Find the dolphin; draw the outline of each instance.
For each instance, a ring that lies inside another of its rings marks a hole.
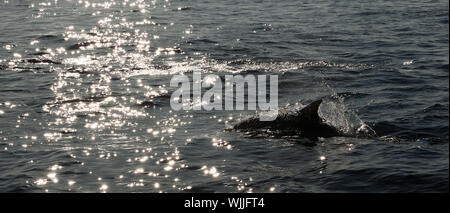
[[[254,116],[239,122],[231,128],[238,132],[243,132],[250,136],[260,136],[287,137],[291,136],[316,140],[320,137],[326,138],[327,137],[343,136],[344,134],[336,128],[326,123],[318,114],[319,107],[323,100],[321,99],[311,103],[305,107],[299,110],[284,112],[279,113],[275,120],[271,121],[260,121],[258,116]]]

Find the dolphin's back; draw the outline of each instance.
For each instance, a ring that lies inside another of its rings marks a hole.
[[[238,131],[257,134],[262,133],[281,136],[292,136],[315,137],[331,137],[340,135],[337,129],[323,122],[323,120],[318,114],[318,109],[323,100],[317,100],[300,110],[279,113],[276,119],[272,121],[260,121],[258,116],[251,117],[236,124],[233,129]]]

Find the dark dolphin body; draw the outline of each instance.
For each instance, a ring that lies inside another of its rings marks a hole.
[[[262,136],[285,137],[293,136],[313,139],[317,139],[319,137],[327,137],[342,136],[343,134],[336,128],[325,123],[323,119],[318,114],[318,109],[323,100],[317,100],[300,110],[288,112],[281,112],[274,121],[260,121],[258,116],[252,117],[242,121],[236,124],[232,129],[240,132],[244,132],[248,135],[253,136]]]

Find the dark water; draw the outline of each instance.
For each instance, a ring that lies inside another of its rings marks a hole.
[[[0,192],[359,192],[448,192],[449,157],[449,42],[448,1],[384,1],[378,0],[338,1],[330,0],[277,2],[257,0],[234,1],[130,0],[93,0],[87,1],[65,0],[1,0],[0,10]],[[374,138],[337,137],[321,140],[314,145],[299,140],[251,138],[223,129],[256,112],[248,111],[172,111],[169,102],[171,93],[176,89],[168,85],[173,74],[184,73],[191,75],[193,71],[218,74],[279,74],[279,106],[295,107],[323,97],[327,102],[321,107],[321,115],[336,126],[350,133],[360,128],[373,129],[379,136]]]

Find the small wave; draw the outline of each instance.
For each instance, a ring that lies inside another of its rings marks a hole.
[[[45,59],[29,58],[31,59],[27,59],[23,60],[24,62],[33,64],[37,64],[41,63],[46,64],[61,64],[61,62],[52,60],[50,59]]]
[[[184,11],[191,10],[194,8],[187,6],[183,7],[179,7],[175,9],[171,10],[174,11]]]
[[[77,50],[83,47],[87,47],[93,45],[97,44],[95,43],[97,42],[89,41],[85,41],[87,42],[82,42],[68,46],[67,49],[68,50]]]
[[[448,142],[448,126],[434,127],[426,128],[420,127],[422,128],[408,128],[397,125],[392,122],[383,121],[376,123],[370,125],[373,130],[380,136],[379,139],[385,141],[391,142],[410,141],[426,141],[432,143]]]
[[[448,179],[442,178],[436,175],[417,172],[404,171],[396,169],[393,167],[389,167],[385,168],[373,168],[347,169],[339,170],[333,173],[326,181],[325,185],[328,190],[337,190],[345,188],[347,190],[351,189],[356,192],[356,191],[387,192],[414,192],[425,191],[432,192],[430,191],[441,192],[448,191]]]
[[[41,40],[48,40],[60,38],[59,36],[55,35],[44,35],[40,36],[36,39]]]

